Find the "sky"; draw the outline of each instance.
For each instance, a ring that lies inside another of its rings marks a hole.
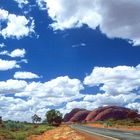
[[[91,110],[101,106],[112,105],[122,106],[127,108],[136,109],[140,112],[140,31],[140,19],[139,15],[140,11],[140,0],[105,0],[107,1],[101,0],[0,0],[0,115],[5,120],[31,121],[31,118],[35,113],[44,118],[47,111],[51,109],[56,109],[64,114],[70,111],[74,108],[83,108]]]

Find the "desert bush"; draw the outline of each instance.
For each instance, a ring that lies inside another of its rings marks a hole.
[[[13,121],[8,121],[4,123],[6,124],[5,125],[6,129],[16,131],[20,129],[24,129],[25,128],[23,124],[19,122]]]
[[[0,128],[0,137],[1,135],[4,139],[5,140],[25,140],[31,135],[38,135],[43,133],[48,130],[53,129],[54,127],[46,125],[47,124],[42,125],[44,124],[35,124],[25,123],[27,124],[20,122],[11,121],[7,121],[5,122],[4,123],[4,127],[2,128]],[[35,127],[36,126],[38,127]]]
[[[108,122],[106,122],[102,125],[104,125],[104,127],[112,127],[113,126],[112,123]]]

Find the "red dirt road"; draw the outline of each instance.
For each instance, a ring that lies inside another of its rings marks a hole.
[[[95,136],[91,136],[87,134],[81,133],[78,132],[74,130],[67,126],[63,126],[56,128],[52,130],[50,130],[41,135],[37,136],[31,136],[27,139],[30,140],[107,140],[107,139]]]

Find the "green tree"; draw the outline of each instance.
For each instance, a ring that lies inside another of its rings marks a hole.
[[[46,113],[46,117],[48,124],[52,125],[53,126],[59,126],[61,124],[62,120],[62,114],[58,111],[53,109],[51,110]]]
[[[41,117],[40,117],[36,114],[35,113],[32,117],[32,122],[34,123],[37,122],[35,123],[40,122],[41,122]]]
[[[2,124],[2,117],[0,115],[0,124]]]
[[[48,124],[47,119],[45,119],[41,122],[44,124]]]

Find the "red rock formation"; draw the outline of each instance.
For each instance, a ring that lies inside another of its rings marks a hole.
[[[80,111],[84,111],[85,109],[76,108],[74,109],[69,113],[67,113],[64,117],[63,121],[65,122],[69,122],[72,117],[78,112]]]
[[[115,106],[108,106],[104,107],[101,107],[92,111],[88,111],[83,109],[73,109],[70,113],[66,114],[64,118],[64,122],[79,122],[77,123],[84,122],[88,122],[101,121],[109,119],[114,119],[118,120],[130,118],[136,118],[138,117],[139,119],[140,115],[137,112],[127,108]]]
[[[103,107],[99,109],[97,109],[93,111],[86,117],[86,121],[89,122],[97,121],[101,121],[112,118],[113,119],[122,120],[120,119],[134,118],[138,117],[138,115],[135,111],[122,107],[113,106],[109,106],[107,107]]]
[[[91,111],[90,111],[84,110],[86,111],[80,111],[75,114],[70,120],[70,122],[75,122],[80,123],[85,121],[85,119],[87,116]]]
[[[109,108],[109,106],[105,106],[107,107],[101,107],[94,110],[86,117],[85,121],[87,122],[91,122],[93,119],[94,118],[101,112],[104,111],[104,110]]]

